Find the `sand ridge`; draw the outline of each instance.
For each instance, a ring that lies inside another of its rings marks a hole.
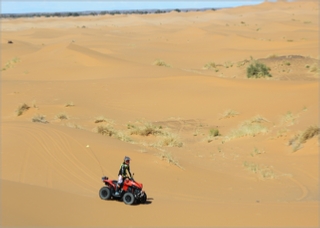
[[[89,226],[104,226],[123,227],[129,225],[135,227],[193,226],[224,227],[319,227],[319,221],[319,171],[319,121],[319,57],[318,22],[319,7],[316,1],[266,2],[258,5],[213,11],[140,15],[90,16],[57,18],[1,19],[1,206],[3,226]],[[147,205],[128,206],[121,202],[100,200],[98,192],[103,185],[101,177],[105,175],[115,180],[123,156],[132,157],[131,167],[137,181],[142,182],[148,195]],[[257,61],[265,64],[270,68],[271,78],[247,79],[247,68]],[[145,136],[144,131],[149,127],[155,132]],[[110,132],[110,136],[99,133]]]

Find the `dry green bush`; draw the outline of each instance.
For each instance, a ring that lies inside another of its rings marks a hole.
[[[259,78],[272,77],[272,76],[269,72],[271,69],[264,64],[256,61],[252,61],[254,62],[248,66],[247,71],[247,77],[250,78]]]
[[[20,105],[19,105],[16,111],[17,116],[20,116],[21,115],[31,107],[24,103]]]
[[[156,60],[153,64],[153,65],[167,67],[172,67],[164,61],[159,59],[160,60]]]
[[[288,141],[288,145],[292,147],[293,152],[294,152],[302,148],[302,144],[305,143],[306,143],[306,141],[314,137],[315,136],[320,134],[320,129],[318,126],[314,125],[315,126],[310,126],[305,130],[301,133],[296,134]]]
[[[239,112],[236,111],[231,109],[226,110],[222,115],[221,113],[221,117],[218,119],[222,119],[234,117],[234,116],[239,115]]]
[[[209,62],[205,64],[203,68],[205,69],[209,69],[216,68],[217,65],[213,62]]]
[[[161,126],[156,126],[150,123],[143,123],[143,125],[141,126],[137,126],[132,124],[128,124],[127,127],[130,131],[130,134],[135,135],[145,136],[154,135],[159,135],[163,134]]]
[[[131,142],[133,141],[128,135],[121,131],[118,131],[114,136],[118,139],[124,142]]]
[[[243,164],[244,167],[251,172],[252,172],[258,175],[260,179],[275,179],[276,176],[272,168],[272,167],[261,165],[260,165],[253,163],[245,161]]]
[[[257,115],[253,117],[249,120],[246,121],[249,123],[257,123],[270,122],[270,121],[260,115]]]
[[[160,137],[162,138],[157,142],[157,146],[164,147],[162,146],[175,147],[182,147],[183,145],[183,144],[179,136],[175,134],[171,133],[166,133]]]
[[[319,65],[320,64],[312,64],[314,65],[310,66],[309,71],[313,73],[319,73],[320,72]]]
[[[214,128],[209,130],[209,134],[206,138],[206,140],[208,143],[212,142],[215,137],[220,136],[221,136],[221,135],[218,129]]]
[[[162,152],[160,155],[161,159],[167,161],[169,163],[171,163],[182,169],[184,168],[179,164],[179,163],[172,155],[171,153],[167,152]]]
[[[254,150],[249,154],[253,157],[254,157],[261,154],[264,154],[266,152],[263,150],[259,150],[259,149],[255,147]]]
[[[69,103],[65,104],[65,107],[71,107],[75,106],[73,102],[67,102]]]
[[[96,132],[102,135],[112,136],[116,135],[116,131],[109,125],[100,125],[102,126],[97,126],[96,128]]]
[[[294,114],[290,111],[289,111],[281,117],[281,123],[286,125],[289,126],[290,126],[294,125],[296,121],[299,116]]]
[[[65,113],[60,113],[55,116],[56,119],[65,120],[69,119],[69,116]]]
[[[45,118],[45,116],[40,114],[35,114],[37,115],[33,116],[32,121],[33,122],[48,123],[49,123]]]
[[[226,136],[226,140],[229,140],[242,137],[249,136],[254,137],[258,134],[265,133],[268,131],[267,127],[266,127],[259,123],[253,122],[251,121],[253,120],[247,120],[249,121],[244,121],[238,128],[233,130]]]
[[[65,124],[65,126],[72,128],[79,129],[83,129],[85,128],[80,125],[73,123],[68,122],[68,123]]]
[[[105,123],[112,124],[115,122],[112,120],[108,119],[103,116],[98,116],[97,118],[96,116],[94,123]]]
[[[318,126],[314,125],[315,126],[310,126],[302,133],[300,137],[300,141],[301,143],[305,143],[307,140],[312,138],[317,135],[319,135],[320,131],[320,128]]]

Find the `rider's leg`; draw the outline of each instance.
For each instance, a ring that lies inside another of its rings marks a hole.
[[[119,195],[119,190],[121,183],[122,185],[123,180],[121,175],[119,175],[118,180],[115,191],[115,195]]]

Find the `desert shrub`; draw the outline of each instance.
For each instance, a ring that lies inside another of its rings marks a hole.
[[[293,152],[294,152],[302,148],[302,144],[305,143],[306,143],[307,140],[312,138],[315,136],[320,134],[320,128],[317,126],[311,126],[306,129],[306,130],[301,133],[296,134],[288,141],[288,145],[292,147]]]
[[[310,68],[310,72],[315,73],[319,73],[320,71],[318,64],[313,64]]]
[[[43,115],[38,114],[36,115],[32,118],[32,122],[49,123],[45,118],[45,116]]]
[[[126,134],[124,132],[118,131],[117,133],[116,131],[115,137],[120,140],[124,142],[132,142],[132,139]]]
[[[265,64],[257,62],[253,62],[255,63],[250,64],[247,69],[247,77],[250,78],[260,78],[271,77],[273,76],[269,73],[270,69],[270,68],[265,65]]]
[[[296,120],[299,116],[294,114],[290,111],[287,112],[287,113],[282,116],[281,121],[282,124],[286,124],[288,126],[294,125],[296,121]]]
[[[162,134],[162,127],[160,126],[156,126],[150,123],[146,123],[142,126],[137,126],[130,124],[127,125],[128,129],[130,129],[130,133],[133,135],[147,136],[152,135],[157,135]]]
[[[83,129],[85,128],[80,125],[73,123],[68,122],[68,123],[65,124],[65,126],[72,128],[79,129]]]
[[[183,169],[182,167],[177,160],[173,157],[171,153],[167,152],[162,152],[160,155],[160,156],[162,160],[166,160],[169,163],[171,163],[182,169]]]
[[[226,137],[227,140],[248,136],[254,137],[259,134],[261,133],[265,133],[268,131],[267,127],[263,126],[262,124],[253,122],[250,120],[248,121],[244,121],[238,128],[231,131]]]
[[[75,106],[73,102],[67,102],[69,103],[65,104],[65,107],[71,107]]]
[[[312,138],[317,135],[319,135],[320,132],[320,128],[317,126],[311,126],[309,127],[302,133],[300,137],[300,141],[301,143],[305,143],[307,140]]]
[[[250,123],[259,123],[266,122],[270,122],[270,121],[260,115],[257,115],[253,117],[249,120],[247,121]]]
[[[60,113],[56,115],[56,119],[65,120],[69,119],[68,115],[65,113]]]
[[[154,63],[154,65],[159,66],[169,67],[171,66],[164,61],[162,60],[156,60]]]
[[[103,116],[98,116],[97,118],[96,116],[94,123],[107,123],[112,124],[115,122],[112,120],[108,119]]]
[[[209,69],[216,68],[217,65],[213,62],[209,62],[205,64],[203,68],[205,69]]]
[[[239,112],[236,111],[231,109],[229,109],[225,111],[222,115],[220,119],[229,118],[233,117],[240,114],[239,113]]]
[[[24,103],[20,105],[19,105],[16,111],[17,116],[20,116],[21,115],[31,107]]]
[[[274,179],[276,178],[276,174],[274,173],[273,168],[268,166],[262,165],[260,165],[253,163],[245,161],[243,164],[244,167],[249,171],[258,175],[260,179]]]
[[[100,135],[104,135],[111,136],[116,135],[116,132],[111,126],[107,125],[100,125],[102,126],[98,126],[96,129],[97,133],[102,134]]]
[[[210,136],[211,136],[215,137],[220,135],[219,130],[215,128],[211,129],[210,128],[209,135]]]
[[[162,146],[175,147],[182,147],[183,145],[179,136],[175,134],[169,133],[166,134],[159,140],[157,144],[162,147]]]

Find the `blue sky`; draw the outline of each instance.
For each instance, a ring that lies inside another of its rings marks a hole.
[[[39,0],[35,1],[19,0],[1,0],[1,13],[19,13],[42,12],[68,12],[94,10],[116,10],[139,9],[155,9],[198,8],[210,8],[233,7],[245,5],[249,5],[258,4],[264,1],[262,0],[240,0],[236,1],[232,0],[224,0],[188,1],[169,1],[171,0],[154,1],[150,0],[138,1],[129,0],[125,1],[116,1],[106,0],[102,1],[96,0],[87,1],[83,0],[66,0],[62,1],[56,0]]]

